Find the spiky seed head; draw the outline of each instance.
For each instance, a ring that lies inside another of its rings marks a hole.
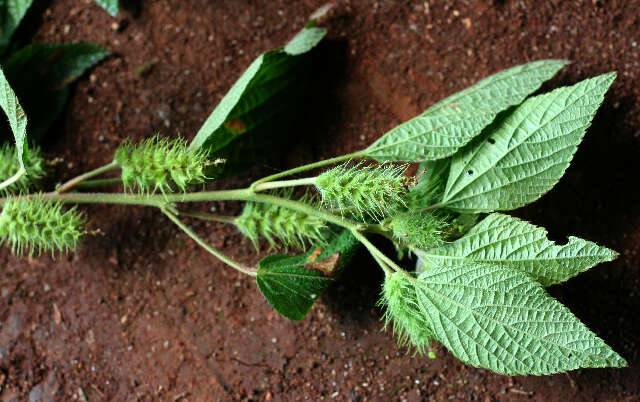
[[[206,179],[205,170],[207,166],[211,164],[207,159],[205,152],[201,149],[196,150],[189,148],[181,138],[173,139],[162,138],[156,136],[135,144],[125,141],[117,150],[113,159],[122,167],[122,178],[125,188],[131,190],[136,189],[144,193],[159,192],[165,193],[172,192],[175,188],[184,192],[189,185],[203,183]]]
[[[304,249],[309,245],[323,243],[328,229],[326,222],[317,217],[271,204],[247,202],[242,213],[235,222],[241,233],[250,239],[257,249],[260,237],[266,239],[271,247],[275,247],[279,241],[283,246]],[[316,201],[310,196],[306,194],[298,201],[312,204]],[[283,196],[289,199],[291,192],[285,192]]]
[[[441,246],[444,242],[445,237],[449,233],[450,227],[446,216],[439,212],[433,211],[426,211],[424,212],[411,214],[407,213],[395,216],[389,221],[389,225],[393,232],[395,238],[402,243],[407,244],[425,250]]]
[[[355,166],[344,164],[326,171],[316,178],[316,186],[322,197],[322,201],[328,208],[337,209],[341,211],[352,211],[361,218],[367,215],[374,219],[381,219],[405,206],[405,198],[411,180],[403,174],[406,169],[405,165],[398,166],[390,164],[383,164],[375,166],[359,164]]]
[[[61,202],[46,200],[39,194],[30,198],[8,198],[3,205],[0,215],[0,237],[2,241],[10,244],[14,254],[19,256],[27,253],[31,255],[58,251],[62,252],[75,251],[79,241],[84,232],[82,228],[84,224],[84,217],[75,207],[65,210]]]
[[[395,272],[386,276],[383,286],[381,298],[378,304],[384,307],[384,314],[385,328],[392,324],[393,332],[398,338],[399,346],[414,347],[417,354],[423,354],[428,351],[431,353],[430,348],[431,341],[435,338],[430,328],[430,325],[425,315],[421,310],[418,300],[414,283],[402,273]]]
[[[37,186],[42,178],[45,174],[43,157],[41,155],[40,148],[36,146],[31,146],[23,153],[23,161],[27,174],[9,186],[1,190],[4,194],[16,194],[25,192]],[[17,149],[12,143],[6,143],[0,146],[0,182],[12,177],[19,169]]]

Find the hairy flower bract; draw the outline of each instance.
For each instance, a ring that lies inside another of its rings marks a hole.
[[[338,208],[342,213],[351,211],[362,218],[365,214],[375,219],[379,219],[387,216],[405,205],[404,198],[408,190],[409,179],[402,173],[407,169],[405,165],[396,166],[391,164],[383,164],[375,166],[365,166],[359,165],[351,167],[347,164],[343,164],[321,174],[316,180],[316,186],[320,192],[323,202],[330,208]]]
[[[3,206],[0,215],[0,238],[11,245],[14,254],[21,255],[25,253],[40,255],[43,251],[53,253],[57,250],[61,252],[74,251],[83,233],[84,217],[75,207],[64,211],[62,202],[46,200],[39,194],[32,197],[16,199],[8,197]]]
[[[127,189],[137,189],[145,193],[150,193],[158,191],[165,193],[171,192],[176,188],[181,191],[185,191],[187,186],[202,183],[206,180],[205,171],[206,167],[211,164],[207,159],[206,154],[202,149],[194,150],[188,147],[182,139],[167,139],[156,136],[145,140],[136,145],[127,141],[120,146],[115,154],[114,159],[122,168],[122,180]]]

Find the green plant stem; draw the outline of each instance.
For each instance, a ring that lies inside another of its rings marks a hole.
[[[45,200],[58,201],[65,203],[85,204],[89,203],[96,204],[113,204],[132,205],[147,206],[162,207],[169,202],[161,196],[153,196],[132,194],[110,193],[86,193],[80,194],[76,193],[60,194],[56,192],[50,192],[42,194],[30,194],[21,196],[11,197],[14,199],[27,199],[35,197],[40,197]],[[4,205],[7,199],[6,196],[0,199],[0,206]]]
[[[26,175],[26,171],[24,167],[20,167],[18,171],[11,177],[1,183],[0,184],[0,190],[4,189],[4,188],[8,187],[19,180],[24,176]]]
[[[252,187],[254,192],[259,192],[279,188],[300,186],[309,185],[315,185],[316,181],[316,177],[306,178],[289,180],[279,181],[275,181],[260,183]]]
[[[161,207],[173,203],[191,202],[224,201],[232,200],[241,201],[252,201],[273,204],[310,215],[316,216],[326,221],[351,230],[362,230],[367,226],[330,213],[316,209],[304,203],[264,194],[256,194],[249,188],[242,189],[198,192],[179,194],[156,194],[152,195],[116,193],[77,193],[61,194],[54,192],[41,194],[42,199],[59,201],[65,203],[99,203],[136,205]],[[32,194],[14,198],[30,198],[36,195]],[[4,204],[7,198],[0,198],[0,205]]]
[[[357,152],[349,154],[324,160],[304,165],[291,169],[265,177],[256,181],[252,184],[250,188],[255,190],[255,189],[259,184],[273,181],[278,179],[284,177],[327,165],[337,163],[346,160],[351,159],[358,158],[363,156],[362,152]]]
[[[96,176],[116,168],[120,166],[114,161],[110,162],[110,163],[98,168],[80,175],[68,181],[59,187],[56,191],[59,194],[65,193],[72,189],[77,185],[85,180]]]
[[[363,234],[358,231],[353,231],[352,229],[352,234],[363,244],[385,272],[386,274],[390,274],[392,270],[399,272],[411,278],[414,278],[410,275],[392,260],[388,257],[367,239]]]
[[[175,215],[165,208],[162,208],[163,213],[167,216],[182,230],[198,244],[224,263],[243,273],[253,277],[257,276],[257,269],[250,267],[248,267],[233,260],[211,246],[194,232]]]
[[[231,224],[235,224],[236,217],[218,215],[200,212],[183,210],[176,210],[177,215],[182,216],[190,217],[199,219],[224,223]]]
[[[393,237],[390,231],[382,225],[380,224],[368,224],[364,230],[365,231],[369,233],[377,234],[385,237],[390,240],[393,240]]]
[[[118,177],[119,178],[111,178],[91,180],[87,180],[77,184],[74,188],[88,188],[104,186],[122,183],[122,179]]]

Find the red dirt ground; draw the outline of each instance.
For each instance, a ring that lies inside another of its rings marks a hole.
[[[389,333],[381,332],[380,312],[375,306],[381,279],[374,262],[363,253],[346,273],[343,281],[320,300],[306,320],[293,324],[277,314],[260,295],[253,281],[223,266],[155,212],[141,208],[102,206],[83,207],[90,217],[90,227],[105,233],[86,240],[80,253],[58,258],[15,259],[4,248],[0,253],[0,399],[5,400],[339,400],[348,401],[369,400],[640,400],[640,325],[637,318],[640,311],[640,226],[638,177],[640,163],[640,2],[635,0],[541,1],[341,1],[322,23],[330,30],[323,48],[330,85],[327,93],[314,94],[317,103],[296,136],[304,139],[276,163],[259,166],[248,174],[212,186],[237,187],[274,170],[354,151],[440,99],[498,70],[539,58],[568,58],[574,62],[547,87],[570,83],[615,69],[619,75],[565,178],[546,197],[516,214],[548,228],[556,240],[574,234],[620,251],[620,257],[550,291],[630,362],[630,368],[585,370],[547,377],[506,377],[463,365],[442,348],[437,359],[407,357]],[[109,161],[119,142],[126,138],[140,139],[157,133],[191,138],[232,83],[259,53],[280,45],[293,35],[324,0],[164,0],[133,2],[113,20],[90,0],[41,1],[20,34],[34,42],[83,40],[106,46],[114,55],[79,80],[66,113],[44,144],[48,156],[65,158],[52,173],[58,182]],[[193,221],[189,224],[233,257],[251,264],[259,258],[247,242],[227,226]],[[216,204],[217,211],[236,214],[239,205]]]

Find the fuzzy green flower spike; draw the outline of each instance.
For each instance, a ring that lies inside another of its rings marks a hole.
[[[84,233],[82,229],[84,222],[83,215],[74,207],[65,211],[61,202],[45,200],[41,195],[36,195],[30,198],[22,198],[18,199],[8,198],[3,205],[0,215],[0,237],[2,241],[10,243],[14,254],[19,255],[26,253],[31,255],[40,254],[44,251],[53,253],[57,250],[61,252],[74,251],[81,237]]]
[[[375,219],[380,219],[392,213],[405,205],[404,199],[408,190],[410,179],[402,173],[407,169],[405,165],[397,166],[389,164],[383,164],[376,166],[366,166],[358,165],[350,167],[346,163],[325,172],[318,176],[316,180],[316,186],[321,193],[323,202],[329,207],[341,210],[352,210],[363,219],[365,214]]]
[[[315,244],[324,242],[324,233],[327,229],[326,223],[321,219],[317,217],[278,206],[270,204],[247,202],[242,213],[234,222],[243,235],[249,238],[256,247],[260,237],[265,238],[272,247],[276,247],[276,240],[280,241],[283,246],[304,249],[307,244]],[[313,203],[311,197],[306,194],[299,201],[307,203]]]
[[[422,213],[403,214],[393,217],[390,221],[389,225],[393,232],[395,238],[406,244],[425,250],[441,246],[444,242],[447,232],[450,227],[447,216],[439,212],[431,211],[420,212]]]
[[[45,174],[43,159],[39,147],[35,146],[31,146],[23,156],[23,160],[27,174],[23,176],[17,181],[0,191],[9,194],[15,194],[25,192],[37,186],[40,180]],[[6,143],[0,146],[0,182],[5,180],[13,176],[19,168],[18,163],[17,149],[13,143]]]
[[[424,354],[426,350],[430,348],[431,341],[435,338],[424,315],[420,310],[414,285],[411,281],[411,279],[400,273],[393,273],[386,276],[382,290],[382,296],[378,304],[385,307],[384,316],[385,328],[392,322],[393,331],[398,337],[398,343],[402,346],[411,347],[415,347],[417,353]]]
[[[155,136],[135,145],[127,141],[118,148],[113,159],[122,167],[122,179],[126,189],[136,189],[144,193],[150,193],[159,191],[163,193],[170,193],[176,188],[181,191],[185,191],[188,186],[205,182],[205,168],[212,163],[207,160],[206,153],[202,149],[194,150],[188,147],[186,143],[180,138],[172,140]]]

